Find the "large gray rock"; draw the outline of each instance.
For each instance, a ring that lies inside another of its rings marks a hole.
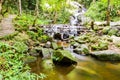
[[[103,51],[99,51],[91,52],[91,55],[96,58],[100,60],[107,61],[120,61],[120,52],[119,51],[111,50],[105,50]]]
[[[52,58],[54,63],[56,64],[65,65],[69,65],[77,63],[75,58],[69,51],[65,50],[55,50],[53,53]]]
[[[120,37],[112,36],[110,37],[113,39],[113,43],[117,46],[120,47]]]
[[[100,26],[104,26],[108,24],[107,23],[106,21],[100,22],[96,21],[95,23],[94,21],[94,25]]]

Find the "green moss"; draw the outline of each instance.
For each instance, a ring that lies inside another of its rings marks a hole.
[[[100,43],[91,45],[91,49],[94,50],[107,50],[108,48],[108,43],[104,42],[98,42]]]
[[[29,63],[34,62],[38,59],[37,58],[33,56],[25,56],[27,57],[23,58],[23,62],[25,63]]]
[[[108,35],[113,36],[111,35],[116,35],[118,31],[116,28],[112,28],[108,31]]]
[[[18,33],[17,31],[13,33],[8,35],[2,36],[1,35],[0,40],[10,40],[14,38]]]
[[[110,29],[110,27],[104,27],[102,31],[104,35],[105,34],[109,34],[108,33]]]
[[[14,46],[15,49],[19,52],[23,53],[27,51],[28,49],[28,47],[25,43],[21,42],[15,42],[13,46]]]

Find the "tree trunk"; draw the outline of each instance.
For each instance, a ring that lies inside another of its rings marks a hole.
[[[19,2],[19,15],[23,14],[22,13],[22,11],[21,0],[19,0],[18,4]]]
[[[2,4],[3,0],[0,0],[0,16],[2,12]]]
[[[108,0],[107,9],[107,16],[106,14],[107,20],[107,24],[109,27],[110,23],[110,0]]]
[[[39,0],[36,0],[36,3],[35,14],[37,17],[39,14]]]
[[[97,2],[95,1],[97,0],[93,0],[93,3]]]

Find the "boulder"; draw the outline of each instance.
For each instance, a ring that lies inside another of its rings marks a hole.
[[[50,48],[51,46],[51,42],[49,40],[45,45],[44,47],[46,48]]]
[[[91,55],[97,59],[105,61],[120,61],[120,52],[113,50],[102,50],[104,51],[99,51],[91,52]]]
[[[69,51],[65,50],[55,50],[53,53],[52,57],[53,61],[55,64],[65,65],[68,66],[66,65],[76,64],[77,63],[75,58]]]
[[[118,31],[118,29],[116,28],[112,28],[108,31],[108,35],[113,36],[111,35],[116,35]]]
[[[96,21],[95,23],[94,21],[94,25],[101,26],[106,26],[107,24],[107,22],[106,21],[102,22],[100,22]]]
[[[54,51],[52,49],[44,48],[42,48],[42,55],[44,59],[52,58],[51,57],[51,53]]]
[[[51,59],[47,59],[42,61],[42,66],[45,70],[49,70],[53,69],[54,66],[52,60]]]
[[[53,36],[53,38],[58,40],[62,40],[61,35],[60,33],[55,33]]]
[[[37,56],[36,57],[40,55],[39,52],[38,53],[36,49],[31,49],[33,50],[30,50],[29,54],[33,56]]]
[[[91,47],[92,50],[98,50],[96,51],[103,50],[107,50],[108,48],[109,43],[108,45],[108,43],[104,41],[101,41],[96,44],[92,44]]]
[[[76,42],[72,42],[71,45],[72,47],[73,45],[73,49],[74,49],[80,46],[80,44]]]
[[[80,49],[79,47],[73,50],[73,52],[77,53],[78,54],[83,54],[84,55],[89,54],[89,49],[87,45],[84,44],[80,46]]]
[[[108,34],[108,32],[110,29],[110,27],[106,26],[108,27],[104,27],[102,31],[104,35],[105,34]]]
[[[53,49],[57,49],[58,47],[58,45],[54,42],[53,41],[51,45]]]
[[[120,47],[120,37],[112,36],[110,37],[113,39],[113,43],[117,46]]]
[[[120,21],[116,21],[118,22],[111,22],[110,25],[112,27],[119,26],[120,28]]]

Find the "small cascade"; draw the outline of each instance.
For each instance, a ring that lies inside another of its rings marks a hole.
[[[66,40],[69,39],[70,35],[72,37],[73,36],[77,36],[81,31],[82,29],[83,31],[83,27],[85,29],[83,26],[85,19],[86,19],[84,15],[86,11],[86,10],[82,5],[77,2],[75,2],[75,1],[71,4],[77,7],[76,9],[72,11],[72,15],[70,17],[70,23],[68,24],[56,24],[45,26],[44,25],[44,29],[45,33],[52,37],[54,37],[56,39]]]
[[[71,26],[80,26],[80,25],[84,25],[82,23],[84,20],[85,17],[84,15],[86,11],[86,8],[83,7],[83,6],[76,2],[76,3],[73,4],[76,5],[78,7],[77,10],[73,11],[72,16],[70,16],[70,24]],[[76,3],[77,3],[77,4]],[[78,4],[79,4],[79,5]]]

